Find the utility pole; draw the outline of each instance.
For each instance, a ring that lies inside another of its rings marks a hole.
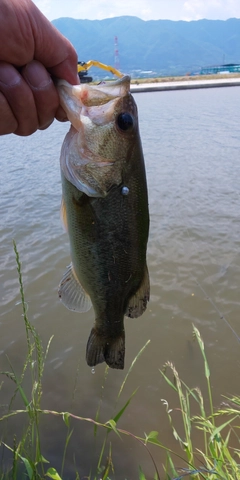
[[[114,65],[115,69],[119,70],[120,68],[119,56],[118,45],[118,38],[116,35],[114,38]]]

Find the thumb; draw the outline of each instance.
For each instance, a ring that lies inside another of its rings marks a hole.
[[[72,84],[79,83],[79,78],[77,72],[77,62],[78,60],[77,53],[70,41],[63,36],[47,19],[31,1],[29,13],[35,45],[34,58],[42,63],[49,71],[53,75],[58,78],[62,78]]]

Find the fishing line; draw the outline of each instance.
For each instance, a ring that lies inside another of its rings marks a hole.
[[[207,300],[209,300],[212,305],[222,321],[223,319],[224,321],[236,337],[239,343],[240,343],[240,338],[234,329],[231,324],[226,318],[220,311],[217,306],[212,299],[212,298],[208,296],[201,284],[195,279],[195,281],[198,286],[204,294],[205,295]],[[214,287],[213,288],[214,290]]]
[[[207,293],[203,287],[197,279],[191,274],[193,279],[207,299],[211,304],[222,321],[223,319],[225,323],[230,329],[236,338],[239,343],[240,343],[240,337],[236,332],[232,326],[230,322],[220,310],[212,299]],[[206,275],[209,275],[207,270],[204,264],[202,259],[200,257],[200,262],[204,271]],[[190,235],[188,227],[186,230],[191,244],[195,246],[194,242],[192,241]],[[211,280],[211,285],[214,291],[214,292],[216,296],[216,291],[214,287],[213,283]]]

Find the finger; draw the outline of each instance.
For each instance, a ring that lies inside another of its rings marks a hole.
[[[47,68],[53,76],[67,81],[71,84],[76,85],[80,84],[79,75],[78,77],[77,68],[77,62],[78,60],[76,52],[74,52],[74,56],[72,53],[65,59],[60,63],[51,67]]]
[[[56,89],[50,75],[45,68],[40,62],[34,60],[28,64],[22,69],[21,73],[24,79],[29,86],[32,92],[34,99],[38,117],[38,128],[43,129],[47,128],[53,121],[58,107],[59,107],[59,97]]]
[[[46,18],[32,2],[29,12],[29,16],[35,43],[34,58],[42,63],[50,72],[50,73],[58,78],[62,78],[72,84],[79,84],[79,78],[77,72],[77,66],[78,58],[77,53],[70,41],[63,36]]]
[[[31,90],[19,72],[11,65],[4,62],[0,62],[0,91],[5,97],[13,113],[18,125],[14,132],[15,134],[23,136],[32,134],[34,132],[38,129],[38,118],[33,95]]]
[[[17,128],[18,124],[16,119],[5,97],[1,92],[0,94],[0,113],[1,111],[0,120],[0,135],[3,135],[13,133]]]
[[[60,105],[56,112],[55,117],[58,121],[63,122],[69,121],[68,120],[68,118],[65,111],[64,110]]]
[[[29,63],[34,59],[38,60],[49,70],[51,74],[64,79],[70,83],[75,84],[79,83],[77,72],[77,54],[72,44],[52,25],[31,0],[26,0],[22,1],[16,0],[0,0],[1,7],[0,10],[0,46],[2,43],[5,47],[0,49],[0,56],[1,60],[20,67]]]

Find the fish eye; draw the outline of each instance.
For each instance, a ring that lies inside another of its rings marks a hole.
[[[119,115],[117,118],[117,124],[120,129],[124,131],[128,130],[129,129],[133,126],[133,118],[129,113],[125,112],[120,114]]]

